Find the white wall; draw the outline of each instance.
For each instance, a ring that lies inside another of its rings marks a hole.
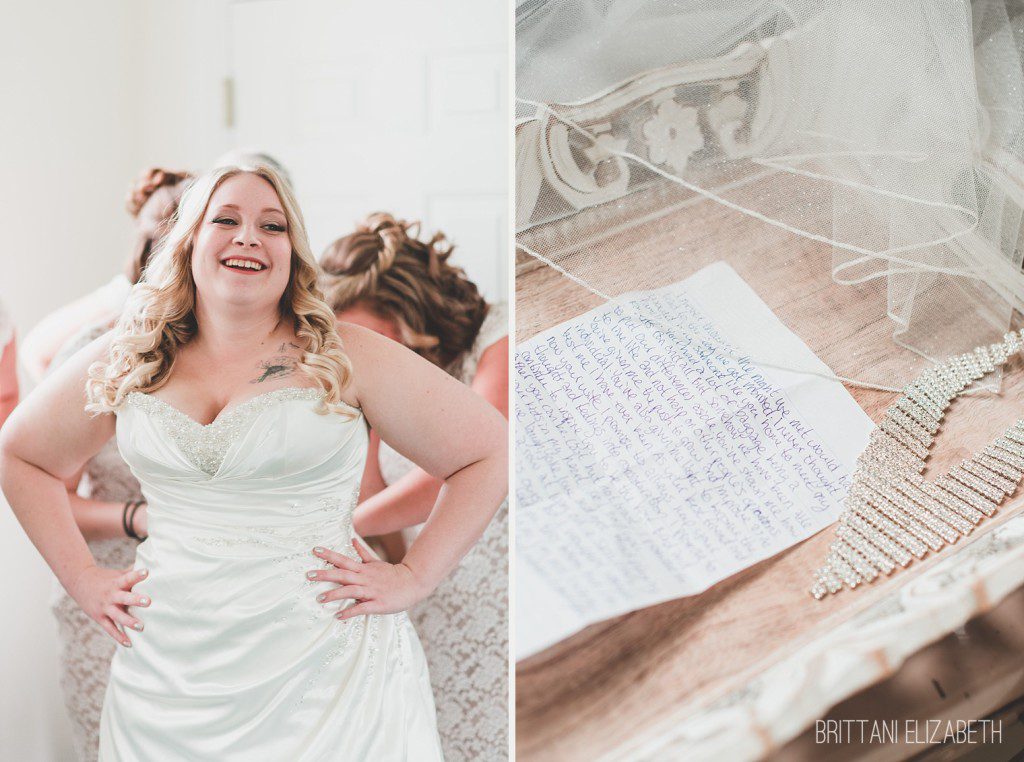
[[[437,0],[427,3],[404,0],[379,0],[373,3],[330,0],[260,0],[231,4],[231,66],[236,93],[236,137],[242,144],[263,146],[290,167],[315,253],[371,212],[385,210],[405,219],[422,221],[424,234],[442,229],[456,245],[453,258],[491,299],[506,297],[508,241],[507,156],[510,128],[507,99],[508,27],[504,5],[494,0]],[[267,55],[267,37],[275,38],[272,55]]]
[[[140,85],[135,95],[138,106],[138,148],[136,159],[140,166],[152,165],[194,169],[206,166],[231,147],[231,136],[225,125],[223,83],[228,71],[229,0],[142,0],[137,3],[139,10],[137,40],[142,52]]]
[[[132,113],[137,76],[131,64],[135,55],[131,31],[139,16],[131,0],[105,3],[101,6],[64,0],[44,3],[19,3],[16,10],[5,12],[5,40],[0,49],[3,118],[0,122],[0,205],[5,231],[0,257],[0,294],[23,331],[51,308],[110,278],[131,236],[127,214],[117,213],[123,204],[127,180],[136,170],[136,131]]]
[[[0,83],[4,117],[0,122],[0,208],[8,235],[0,253],[0,294],[22,334],[48,312],[105,282],[120,269],[132,241],[131,222],[122,205],[131,180],[145,167],[200,168],[228,149],[230,137],[223,124],[222,85],[227,70],[226,45],[227,0],[121,0],[92,4],[64,0],[42,3],[19,2],[9,13],[4,46],[0,46]]]

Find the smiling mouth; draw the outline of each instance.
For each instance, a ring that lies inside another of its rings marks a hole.
[[[245,258],[228,258],[221,261],[221,264],[231,269],[243,272],[258,272],[266,269],[266,266],[256,260]]]

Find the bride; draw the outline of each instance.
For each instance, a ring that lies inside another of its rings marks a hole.
[[[100,759],[428,760],[441,758],[426,662],[405,610],[427,597],[481,535],[507,490],[507,436],[504,418],[471,390],[402,346],[356,326],[338,324],[315,288],[317,272],[293,193],[272,168],[219,168],[198,179],[182,198],[177,218],[115,329],[68,360],[17,408],[0,436],[0,484],[20,523],[71,597],[118,643],[101,718]],[[351,519],[366,455],[369,423],[389,444],[445,483],[427,522],[400,564],[376,559],[352,532]],[[74,520],[63,484],[113,435],[148,499],[148,539],[139,546],[134,570],[97,567]]]

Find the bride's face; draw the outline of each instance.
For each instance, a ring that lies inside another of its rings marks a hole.
[[[292,251],[285,214],[276,192],[271,184],[256,174],[239,173],[223,181],[213,194],[195,236],[191,266],[198,294],[210,303],[220,302],[232,305],[258,308],[276,304],[283,294],[289,279]]]

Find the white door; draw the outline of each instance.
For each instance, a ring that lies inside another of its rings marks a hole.
[[[509,118],[507,103],[508,24],[506,4],[497,0],[443,0],[436,2],[381,0],[372,3],[322,0],[238,0],[230,5],[230,62],[233,91],[233,140],[237,147],[267,151],[284,164],[292,176],[316,254],[370,211],[386,210],[402,218],[422,220],[425,231],[443,230],[457,246],[452,261],[462,266],[490,299],[505,299],[509,242],[507,186]]]

